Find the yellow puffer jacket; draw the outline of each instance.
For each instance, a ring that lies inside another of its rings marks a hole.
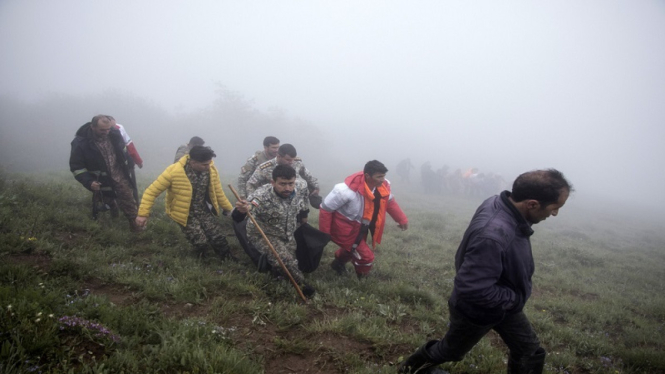
[[[186,226],[192,197],[192,186],[185,172],[184,167],[189,159],[189,155],[185,155],[177,162],[169,166],[144,192],[138,212],[138,216],[149,216],[151,210],[155,200],[164,190],[167,190],[166,199],[166,212],[171,218],[182,226]],[[218,216],[220,211],[220,206],[226,211],[231,211],[233,207],[225,195],[220,181],[218,171],[212,162],[210,170],[209,198],[215,209],[214,211]]]

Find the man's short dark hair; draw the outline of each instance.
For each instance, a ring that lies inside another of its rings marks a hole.
[[[558,202],[562,189],[573,193],[573,187],[565,178],[561,172],[555,169],[548,169],[546,170],[537,170],[524,173],[518,176],[513,183],[511,198],[516,202],[533,199],[538,201],[542,207]]]
[[[100,121],[105,122],[109,121],[108,117],[107,115],[103,115],[99,114],[101,115],[97,115],[92,118],[91,123],[93,127],[97,127]]]
[[[281,141],[277,138],[273,136],[268,136],[264,138],[263,142],[263,146],[265,147],[269,147],[270,145],[279,144],[280,142]]]
[[[115,121],[115,118],[114,117],[110,115],[106,115],[106,118],[107,116],[108,120],[113,121]]]
[[[289,180],[292,179],[296,177],[296,171],[291,166],[287,165],[278,165],[273,169],[272,176],[272,180],[276,182],[278,177],[279,178],[285,179]]]
[[[205,141],[201,138],[197,136],[195,136],[191,138],[188,144],[192,147],[195,146],[203,146],[205,143]]]
[[[297,153],[295,147],[292,145],[287,143],[280,146],[278,150],[278,154],[283,157],[287,155],[292,157],[296,157]]]
[[[190,159],[194,160],[198,162],[206,162],[217,156],[214,152],[210,147],[206,147],[198,145],[193,147],[189,150]]]
[[[372,161],[367,162],[364,167],[363,172],[372,176],[377,173],[379,173],[384,174],[388,172],[388,170],[384,164],[376,160],[372,160]]]

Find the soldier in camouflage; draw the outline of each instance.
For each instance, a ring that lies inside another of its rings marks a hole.
[[[294,169],[287,165],[277,165],[272,171],[270,184],[263,185],[251,194],[247,199],[236,202],[236,208],[233,212],[233,218],[237,221],[244,219],[247,212],[251,212],[261,229],[269,240],[287,269],[295,281],[302,286],[302,290],[306,297],[311,297],[314,293],[314,289],[305,283],[305,277],[298,267],[298,262],[295,256],[296,242],[293,234],[299,225],[306,222],[309,209],[305,201],[308,191],[299,187],[296,182],[296,174]],[[247,224],[247,235],[249,242],[253,244],[259,252],[265,255],[273,270],[281,269],[280,265],[259,231],[251,220]]]
[[[203,146],[206,142],[201,138],[197,136],[193,136],[190,140],[188,144],[182,145],[177,149],[176,154],[174,159],[174,163],[177,163],[184,155],[188,154],[191,149],[195,146]]]
[[[258,151],[248,159],[245,165],[241,168],[241,172],[238,178],[238,192],[242,199],[247,196],[247,191],[246,187],[248,179],[252,176],[257,167],[265,162],[275,158],[277,156],[280,143],[279,139],[273,136],[268,136],[263,141],[264,151]]]
[[[295,147],[290,144],[284,144],[279,147],[277,156],[273,159],[261,164],[252,175],[247,182],[246,187],[246,191],[248,196],[260,187],[271,182],[273,169],[278,165],[287,165],[292,167],[296,172],[296,183],[299,189],[309,191],[305,195],[305,204],[309,206],[309,196],[318,196],[319,191],[319,187],[317,179],[310,172],[305,166],[301,159],[297,155]]]

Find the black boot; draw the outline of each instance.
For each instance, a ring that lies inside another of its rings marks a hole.
[[[540,374],[543,372],[546,354],[546,351],[541,347],[536,350],[535,355],[523,357],[519,359],[514,358],[511,354],[509,357],[508,362],[507,374]]]
[[[430,347],[438,342],[437,340],[432,340],[422,346],[413,354],[403,362],[402,362],[398,368],[398,373],[401,374],[450,374],[436,366],[442,362],[435,362],[426,350]]]
[[[347,271],[344,263],[336,258],[335,258],[331,264],[330,265],[333,270],[339,275],[343,275],[347,273]]]
[[[214,253],[222,259],[226,259],[237,260],[231,253],[230,248],[227,241],[226,242],[226,238],[223,237],[214,243],[212,243],[212,246]]]
[[[194,254],[198,259],[202,260],[206,258],[207,257],[207,253],[208,245],[198,245],[194,247]]]
[[[306,298],[311,299],[315,293],[316,292],[314,288],[311,286],[307,284],[303,284],[301,287],[301,290],[303,294]]]

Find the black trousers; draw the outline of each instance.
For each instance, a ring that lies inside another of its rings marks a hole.
[[[428,348],[427,352],[432,357],[433,361],[439,363],[455,361],[460,361],[490,330],[494,330],[498,333],[509,348],[511,358],[518,361],[523,357],[533,356],[541,344],[530,322],[524,313],[508,314],[499,322],[488,325],[480,325],[475,323],[456,310],[449,302],[450,320],[450,327],[444,338]]]

